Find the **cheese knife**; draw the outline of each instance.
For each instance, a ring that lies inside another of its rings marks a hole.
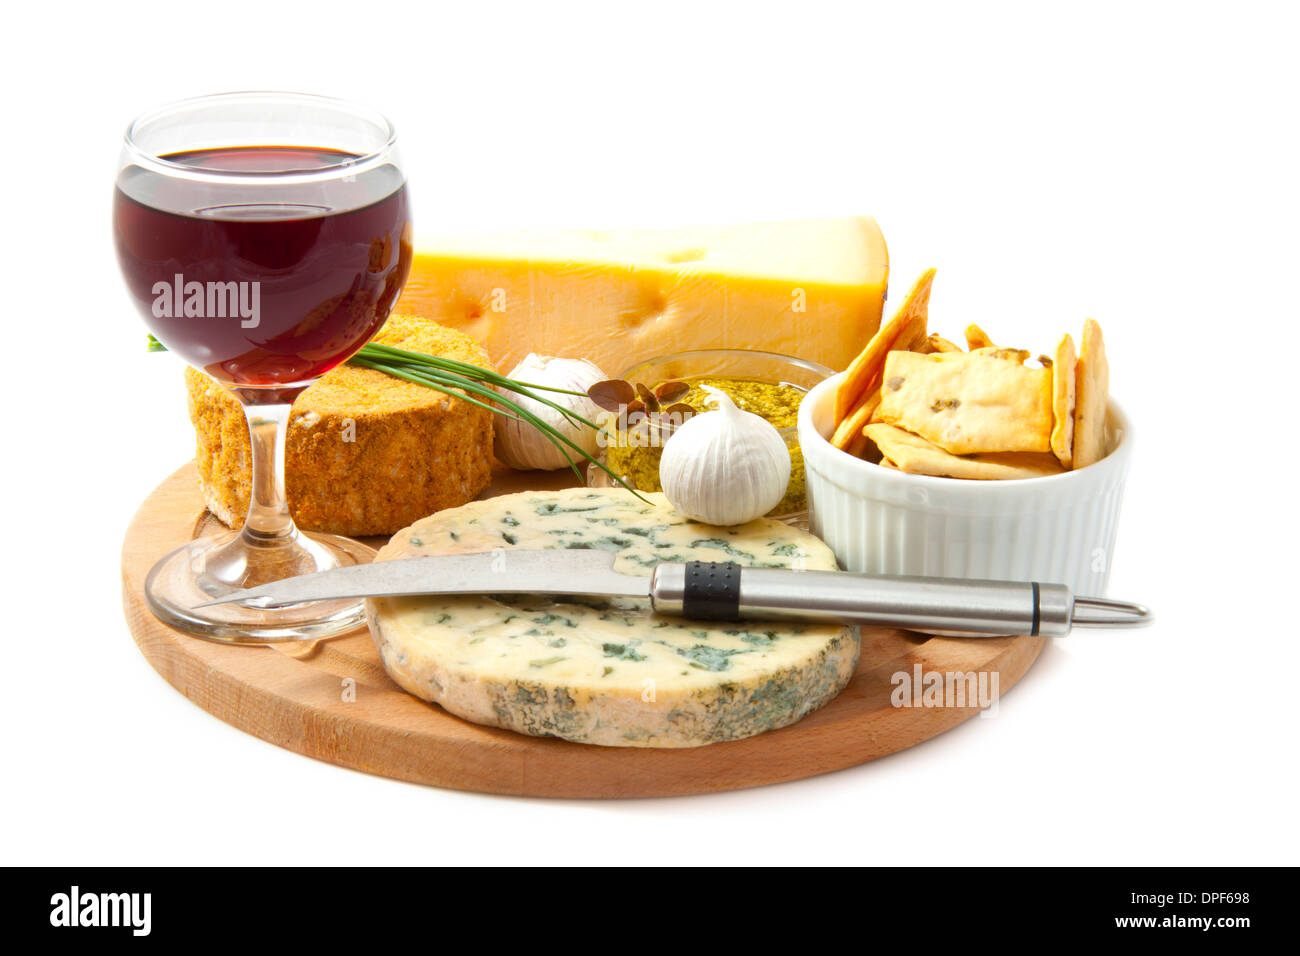
[[[1143,605],[1103,598],[1075,596],[1067,586],[1052,583],[973,580],[746,567],[730,562],[661,562],[648,577],[624,574],[613,569],[615,553],[596,550],[500,550],[489,552],[415,557],[342,568],[288,578],[229,594],[199,606],[233,603],[256,608],[275,608],[316,600],[367,597],[522,594],[575,595],[649,599],[656,613],[701,620],[737,621],[742,619],[820,621],[895,627],[942,635],[970,637],[1021,635],[1065,636],[1073,626],[1136,626],[1150,623],[1152,613]]]

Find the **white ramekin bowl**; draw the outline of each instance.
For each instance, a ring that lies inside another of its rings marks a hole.
[[[821,382],[802,401],[797,428],[806,468],[811,530],[831,547],[845,570],[857,572],[1064,583],[1081,595],[1103,596],[1107,585],[1124,485],[1132,453],[1133,437],[1126,418],[1113,400],[1108,407],[1107,435],[1109,455],[1089,467],[1049,477],[1002,481],[967,480],[912,475],[866,462],[831,446],[834,393],[843,373]]]

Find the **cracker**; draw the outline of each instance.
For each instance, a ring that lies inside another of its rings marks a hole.
[[[1052,452],[1066,468],[1072,467],[1074,440],[1074,420],[1076,400],[1075,378],[1076,352],[1072,338],[1067,332],[1058,342],[1052,358],[1043,357],[1045,366],[1053,370],[1053,414],[1054,422],[1050,440]]]
[[[849,450],[865,426],[876,412],[881,400],[881,392],[877,389],[869,395],[840,423],[833,435],[831,441],[834,446],[843,450]]]
[[[972,351],[983,348],[992,348],[996,347],[992,340],[988,336],[981,327],[972,323],[966,327],[964,334],[967,342],[968,348]]]
[[[955,455],[1003,452],[1049,452],[1052,427],[1052,373],[1045,369],[1028,367],[986,354],[890,352],[886,357],[879,420],[911,431]]]
[[[937,333],[932,333],[914,350],[925,354],[947,352],[959,352],[964,351],[961,347],[947,339]]]
[[[1075,367],[1075,392],[1073,468],[1078,469],[1096,462],[1106,455],[1105,427],[1109,385],[1109,371],[1101,328],[1095,320],[1087,319],[1084,324],[1078,357]]]
[[[871,446],[869,438],[863,432],[858,432],[853,437],[847,446],[844,450],[855,457],[862,458],[868,451]]]
[[[987,356],[1015,362],[1022,364],[1030,358],[1030,350],[993,346],[971,349],[971,354],[987,355]]]
[[[858,458],[871,463],[880,463],[882,456],[878,446],[866,435],[865,426],[858,440],[854,442],[855,448],[859,440],[862,446],[861,450],[856,453]]]
[[[1010,453],[975,455],[964,457],[954,455],[916,435],[889,424],[867,425],[866,434],[880,448],[884,461],[890,461],[901,471],[913,474],[981,480],[1009,480],[1042,477],[1062,473],[1064,469],[1052,455],[1039,453]]]
[[[835,420],[837,427],[861,404],[862,399],[878,386],[885,356],[893,349],[910,349],[925,339],[929,300],[935,269],[931,268],[918,279],[894,315],[880,329],[850,365],[836,391],[835,406]]]

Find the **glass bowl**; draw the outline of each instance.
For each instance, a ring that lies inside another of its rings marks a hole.
[[[773,352],[738,349],[707,349],[680,352],[652,358],[638,363],[623,371],[619,376],[625,381],[644,384],[651,388],[664,381],[686,381],[702,378],[726,378],[751,380],[793,386],[806,393],[823,380],[834,374],[833,370],[814,362]],[[792,460],[792,483],[804,481],[804,469],[796,425],[778,429],[790,448]],[[807,504],[800,508],[767,516],[806,529],[808,522]],[[591,464],[587,472],[587,484],[592,487],[611,487],[615,484],[606,472]],[[651,445],[643,450],[652,460],[648,465],[657,467],[657,457],[666,438],[661,438],[656,428],[650,424]],[[632,475],[622,474],[621,478],[636,490],[654,491],[658,488],[639,488]],[[602,448],[599,457],[608,466],[606,450]]]

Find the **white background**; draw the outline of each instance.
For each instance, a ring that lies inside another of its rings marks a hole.
[[[224,2],[214,6],[171,2],[14,8],[4,63],[4,423],[7,624],[3,643],[3,861],[46,864],[450,862],[1273,863],[1298,863],[1296,576],[1297,136],[1296,18],[1282,4],[875,5],[648,3],[634,5]],[[874,213],[890,244],[895,294],[928,264],[938,266],[931,325],[953,337],[975,320],[999,339],[1041,350],[1091,314],[1106,328],[1114,392],[1137,424],[1139,445],[1121,527],[1111,593],[1150,602],[1160,621],[1146,632],[1090,631],[1053,643],[999,711],[895,757],[809,781],[710,797],[618,802],[511,800],[407,785],[311,761],[238,732],[192,705],[150,670],[122,623],[118,572],[120,539],[136,506],[192,452],[178,359],[144,353],[144,329],[120,286],[109,238],[109,204],[120,133],[133,114],[172,98],[236,88],[291,88],[361,99],[387,111],[402,132],[420,232],[539,225],[643,225]]]

